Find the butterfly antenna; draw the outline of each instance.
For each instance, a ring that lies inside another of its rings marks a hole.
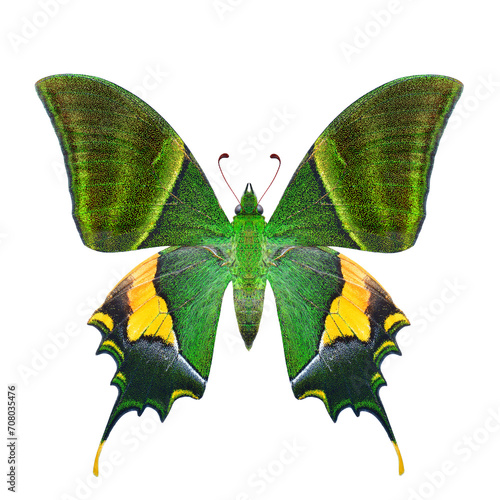
[[[220,164],[221,159],[225,159],[230,157],[229,156],[227,153],[222,153],[224,154],[221,154],[218,160],[218,165],[222,176],[224,180],[235,197],[238,202],[239,203],[240,203],[240,199],[237,197],[226,178],[225,177],[221,167]]]
[[[260,205],[260,202],[269,189],[273,183],[279,171],[281,165],[281,161],[280,157],[276,154],[272,154],[271,153],[270,158],[279,160],[279,164],[275,174],[269,185],[261,197],[258,202]]]

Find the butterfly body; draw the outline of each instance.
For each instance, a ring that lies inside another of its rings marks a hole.
[[[231,257],[229,266],[232,278],[234,306],[240,332],[247,348],[250,349],[257,334],[262,314],[269,262],[266,239],[264,235],[265,225],[265,219],[257,210],[257,199],[250,184],[248,184],[232,223],[233,233],[231,240]]]
[[[262,314],[266,282],[270,283],[276,302],[288,372],[294,395],[299,399],[311,396],[321,399],[334,422],[344,408],[371,412],[384,427],[398,454],[400,474],[403,470],[401,455],[378,391],[386,383],[379,367],[387,354],[400,353],[394,336],[409,321],[380,284],[364,269],[330,247],[335,246],[379,252],[399,252],[414,245],[423,222],[430,175],[439,140],[463,86],[459,81],[440,75],[423,75],[396,79],[368,93],[343,111],[318,138],[297,169],[267,224],[251,185],[247,185],[232,223],[228,220],[206,178],[191,152],[169,124],[142,100],[116,85],[95,77],[79,75],[57,75],[40,80],[36,87],[57,133],[68,170],[75,222],[85,245],[96,250],[110,252],[162,246],[169,246],[136,267],[113,289],[88,322],[103,334],[97,353],[109,353],[118,365],[112,382],[118,389],[118,396],[106,426],[96,458],[94,473],[102,446],[119,418],[131,409],[141,414],[147,406],[154,408],[164,421],[177,397],[201,398],[208,378],[224,289],[232,282],[236,318],[245,344],[250,349],[257,333]]]

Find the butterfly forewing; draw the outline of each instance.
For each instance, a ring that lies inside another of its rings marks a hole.
[[[187,147],[166,121],[148,105],[140,99],[119,86],[98,78],[80,75],[57,75],[39,80],[36,88],[52,121],[63,151],[69,177],[74,219],[85,244],[93,249],[110,252],[169,245],[192,245],[218,242],[231,236],[231,226],[205,176]]]
[[[426,75],[403,78],[388,83],[365,95],[340,114],[318,138],[296,171],[267,227],[266,235],[283,245],[322,245],[346,247],[379,252],[394,252],[406,249],[415,243],[425,216],[425,205],[435,152],[449,116],[462,91],[462,83],[449,77]]]

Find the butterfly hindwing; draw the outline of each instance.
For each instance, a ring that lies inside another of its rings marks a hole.
[[[230,275],[225,264],[225,256],[221,249],[206,247],[171,247],[153,256],[138,266],[122,280],[108,296],[102,306],[94,314],[88,323],[100,329],[103,338],[97,353],[107,352],[112,355],[117,364],[117,370],[112,382],[120,391],[104,433],[99,450],[117,421],[127,411],[136,410],[140,415],[148,405],[159,413],[161,420],[165,419],[173,403],[178,397],[189,396],[198,399],[203,395],[210,368],[215,335],[224,292],[230,280]]]
[[[231,226],[205,176],[187,147],[166,121],[148,105],[140,99],[119,86],[95,77],[79,75],[57,75],[42,79],[36,84],[37,91],[52,121],[64,154],[73,202],[73,216],[85,244],[91,248],[102,251],[120,251],[157,246],[210,244],[229,237]]]
[[[266,229],[266,234],[282,245],[317,245],[336,246],[381,252],[396,252],[411,247],[415,242],[425,216],[425,205],[435,152],[449,116],[462,91],[462,84],[456,80],[442,76],[425,75],[403,78],[385,84],[362,97],[339,115],[318,138],[296,171]]]
[[[395,338],[396,331],[409,323],[404,314],[395,306],[390,297],[374,278],[348,258],[331,249],[324,247],[285,247],[276,252],[269,273],[269,280],[275,296],[282,333],[287,367],[294,394],[300,399],[310,396],[321,398],[334,422],[342,409],[350,406],[358,416],[361,409],[370,412],[379,419],[399,452],[394,435],[378,394],[379,388],[386,383],[380,371],[381,360],[390,352],[399,353]]]

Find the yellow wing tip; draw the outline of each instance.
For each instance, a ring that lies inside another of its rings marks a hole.
[[[98,448],[95,459],[93,469],[93,474],[97,477],[99,474],[98,464],[100,455],[105,441],[101,441],[101,442]]]
[[[399,463],[399,475],[402,475],[404,472],[404,466],[402,456],[398,446],[396,442],[394,441],[393,440],[393,444],[397,454]]]

